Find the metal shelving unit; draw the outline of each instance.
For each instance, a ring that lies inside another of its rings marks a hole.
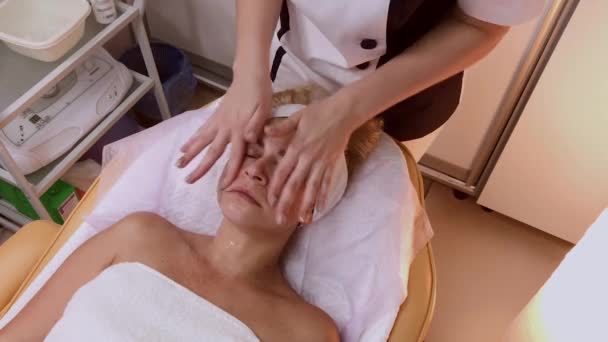
[[[47,166],[29,175],[24,175],[8,152],[4,145],[0,144],[0,158],[5,169],[0,169],[0,178],[19,187],[26,195],[39,216],[44,219],[50,219],[50,216],[38,198],[53,184],[146,93],[153,88],[164,120],[168,119],[170,114],[150,48],[148,37],[142,20],[144,5],[143,0],[135,0],[132,6],[118,1],[117,6],[119,16],[111,24],[103,25],[96,22],[92,13],[87,19],[84,36],[74,48],[58,61],[49,63],[39,61],[17,54],[1,43],[0,46],[0,128],[5,126],[82,63],[95,48],[100,47],[128,25],[130,25],[143,56],[149,77],[131,71],[134,78],[132,87],[121,103],[65,154]],[[28,222],[28,218],[16,212],[9,203],[2,202],[0,206],[0,214],[18,224],[14,226],[4,225],[11,230]],[[19,75],[19,77],[6,77],[6,75]]]

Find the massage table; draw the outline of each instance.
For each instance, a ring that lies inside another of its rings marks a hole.
[[[46,220],[34,221],[24,226],[0,247],[0,319],[4,315],[45,266],[72,235],[82,224],[85,218],[92,210],[96,204],[99,185],[99,178],[93,184],[62,226]],[[409,271],[408,294],[406,301],[402,304],[389,338],[389,342],[422,342],[427,334],[434,310],[436,294],[436,279],[434,259],[430,243],[428,243],[414,259]],[[408,150],[401,144],[397,142],[401,149],[407,165],[412,183],[417,192],[420,202],[424,207],[424,191],[422,178],[414,159]]]

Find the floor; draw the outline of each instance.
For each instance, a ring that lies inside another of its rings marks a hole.
[[[542,285],[573,245],[497,213],[484,212],[472,199],[459,200],[454,197],[451,189],[437,183],[432,183],[426,197],[427,210],[435,232],[432,244],[436,260],[438,282],[436,312],[426,342],[478,342],[499,341],[508,325]]]
[[[438,293],[435,315],[426,342],[479,342],[498,341],[509,323],[540,287],[560,262],[570,248],[570,244],[496,213],[487,213],[475,204],[473,199],[457,200],[450,189],[438,183],[425,182],[427,208],[435,233],[433,244],[438,276]],[[221,93],[215,91],[198,88],[192,108],[197,108],[211,101]],[[0,227],[0,244],[11,234],[7,231],[3,232]]]
[[[195,94],[192,103],[190,107],[192,109],[196,109],[201,107],[205,105],[222,96],[224,92],[213,88],[202,86],[197,86]]]

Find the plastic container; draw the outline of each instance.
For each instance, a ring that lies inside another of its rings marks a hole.
[[[89,0],[96,20],[98,23],[105,24],[109,24],[115,20],[117,16],[116,6],[114,0]]]
[[[171,114],[174,115],[180,114],[189,109],[196,87],[197,82],[193,74],[192,66],[188,57],[180,49],[164,43],[155,42],[151,44],[151,49],[159,74],[163,89]],[[162,117],[155,96],[151,90],[135,105],[138,120],[141,125],[145,127],[149,127],[161,121]],[[123,54],[118,60],[130,69],[142,74],[148,75],[142,55],[138,45]]]
[[[40,200],[53,220],[58,224],[63,224],[68,215],[76,206],[78,202],[78,198],[76,194],[76,188],[63,181],[59,180],[49,188],[42,196]],[[40,217],[32,206],[24,193],[17,187],[0,179],[0,197],[12,205],[16,210],[34,220],[40,219]]]
[[[29,57],[39,60],[49,62],[57,60],[74,47],[83,36],[85,27],[85,21],[91,10],[89,3],[85,0],[55,0],[51,1],[29,0],[6,0],[0,3],[0,39],[4,41],[10,49]]]

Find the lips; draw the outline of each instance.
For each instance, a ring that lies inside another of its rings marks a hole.
[[[251,203],[261,208],[261,204],[258,202],[250,191],[242,187],[236,187],[227,191],[231,192],[241,196],[243,198],[247,200]]]

